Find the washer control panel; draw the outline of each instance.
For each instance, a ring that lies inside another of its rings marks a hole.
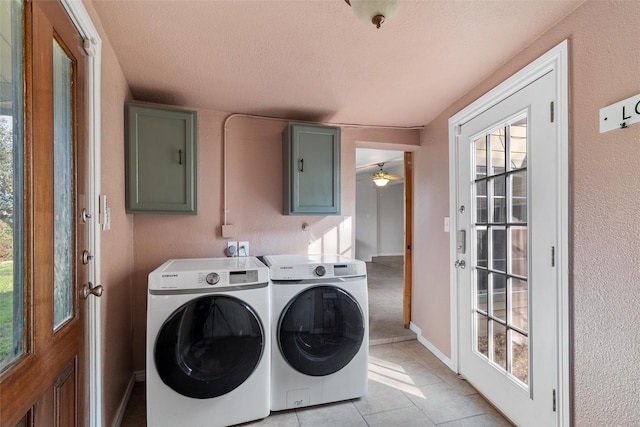
[[[239,286],[265,283],[269,282],[269,269],[259,261],[247,257],[247,259],[233,262],[222,259],[203,259],[171,260],[164,264],[149,275],[149,290],[180,290],[214,288],[221,288],[227,286]]]
[[[244,271],[233,271],[229,272],[229,284],[241,284],[254,283],[258,281],[258,274],[257,270],[248,270]]]
[[[206,281],[209,285],[213,285],[217,284],[220,280],[220,276],[218,273],[212,272],[214,273],[209,273],[206,277]]]

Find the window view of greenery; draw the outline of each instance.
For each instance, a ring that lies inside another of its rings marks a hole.
[[[13,188],[13,141],[10,117],[0,115],[0,247],[0,366],[4,365],[5,358],[13,354],[13,307],[14,303],[13,292],[14,283],[13,278]]]
[[[23,337],[24,309],[22,273],[22,211],[23,111],[23,3],[19,0],[0,1],[0,70],[0,371],[6,369],[23,351]]]

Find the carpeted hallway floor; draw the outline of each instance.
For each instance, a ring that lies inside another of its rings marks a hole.
[[[403,275],[403,256],[384,256],[382,257],[373,257],[371,262],[367,262],[367,267],[369,294],[369,344],[374,345],[416,339],[415,333],[409,329],[403,327],[402,320],[404,280]]]

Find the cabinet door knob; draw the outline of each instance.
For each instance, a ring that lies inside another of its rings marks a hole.
[[[182,151],[183,150],[179,149],[179,165],[182,165]]]
[[[300,159],[300,167],[299,171],[302,172],[304,172],[304,159]]]

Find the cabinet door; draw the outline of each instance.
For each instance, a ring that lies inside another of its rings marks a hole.
[[[291,215],[335,215],[340,214],[340,129],[336,127],[300,124],[289,124],[286,134],[284,151],[285,155],[285,200],[284,213]]]
[[[127,156],[126,163],[127,181],[126,210],[130,213],[180,213],[195,214],[197,203],[196,185],[197,181],[196,166],[197,125],[196,112],[144,105],[126,104],[126,124]]]

